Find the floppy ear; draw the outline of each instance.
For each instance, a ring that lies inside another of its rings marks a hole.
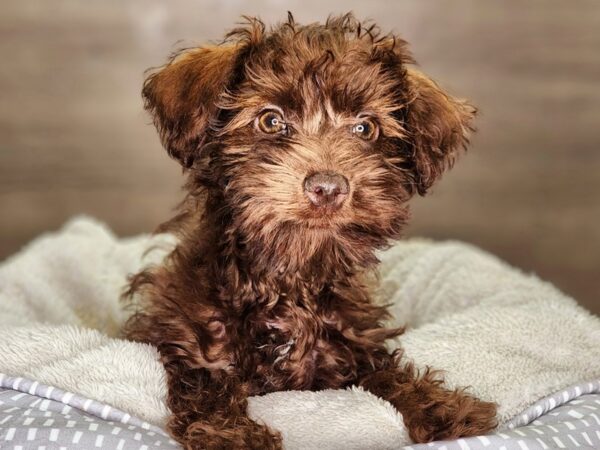
[[[407,119],[406,127],[410,134],[409,138],[412,144],[415,172],[416,191],[423,196],[426,192],[447,168],[451,167],[458,151],[467,146],[469,134],[473,129],[470,124],[477,110],[465,101],[454,98],[447,94],[432,80],[415,69],[409,68],[406,73],[411,100],[407,108]]]
[[[142,93],[146,109],[152,114],[155,125],[159,132],[163,145],[170,155],[177,160],[185,167],[191,167],[212,120],[219,110],[215,103],[227,87],[235,71],[238,49],[237,45],[223,45],[183,51],[172,58],[170,62],[151,75],[145,80]]]

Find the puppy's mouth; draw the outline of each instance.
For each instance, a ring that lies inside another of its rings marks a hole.
[[[335,172],[328,171],[326,172],[317,172],[306,177],[303,183],[304,190],[304,194],[309,201],[311,209],[318,215],[331,215],[341,208],[348,197],[350,192],[350,187],[347,178]]]

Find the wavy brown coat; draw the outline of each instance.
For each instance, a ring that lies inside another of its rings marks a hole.
[[[477,434],[490,430],[495,424],[495,406],[478,400],[461,390],[447,390],[437,372],[419,373],[401,358],[401,351],[389,352],[384,342],[402,333],[401,329],[385,328],[386,308],[373,303],[368,284],[378,261],[374,252],[398,238],[408,215],[407,201],[416,193],[424,194],[466,143],[474,108],[444,93],[434,82],[413,68],[406,43],[393,35],[381,35],[375,26],[362,24],[349,14],[302,27],[292,19],[267,31],[259,19],[247,18],[247,23],[229,33],[222,44],[183,50],[145,80],[143,96],[168,153],[185,167],[187,195],[177,216],[162,227],[178,234],[180,242],[162,266],[148,269],[132,278],[129,294],[135,294],[137,309],[125,328],[130,338],[157,346],[168,374],[170,418],[168,428],[187,449],[281,448],[281,435],[246,416],[247,397],[280,390],[342,388],[357,384],[391,402],[401,413],[413,440],[420,442]],[[307,198],[302,185],[309,175],[322,172],[341,174],[349,184],[348,197],[338,209],[316,207]],[[264,133],[257,124],[257,117],[272,109],[285,127],[278,133]],[[371,139],[361,139],[354,130],[366,117],[376,130]]]

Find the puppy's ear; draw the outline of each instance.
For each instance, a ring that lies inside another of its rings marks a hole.
[[[458,150],[466,146],[468,142],[469,132],[473,130],[470,124],[476,112],[475,108],[466,102],[452,97],[446,93],[432,80],[415,69],[409,68],[407,72],[407,79],[409,87],[410,102],[407,108],[407,122],[406,127],[410,134],[409,138],[412,144],[414,163],[416,188],[419,195],[424,195],[427,191],[446,169],[452,166]]]
[[[175,56],[169,63],[151,75],[145,80],[142,93],[146,109],[152,114],[155,125],[159,132],[163,145],[171,156],[176,159],[185,167],[190,167],[202,144],[211,121],[218,112],[218,108],[215,103],[228,85],[235,71],[238,49],[237,45],[223,45],[184,51]]]

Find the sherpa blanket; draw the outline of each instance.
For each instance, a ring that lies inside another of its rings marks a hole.
[[[600,321],[552,286],[512,268],[476,248],[456,242],[436,243],[409,239],[382,254],[380,300],[391,302],[395,325],[408,325],[408,332],[400,338],[407,355],[420,367],[431,366],[444,369],[450,386],[467,386],[475,396],[499,403],[499,418],[502,425],[543,397],[577,383],[600,378]],[[153,347],[116,338],[127,315],[118,301],[126,276],[146,265],[160,262],[175,240],[169,235],[147,236],[118,240],[106,227],[90,219],[80,218],[69,223],[58,233],[39,238],[0,266],[0,374],[23,377],[114,406],[159,427],[166,417],[164,372]],[[357,388],[341,391],[283,392],[250,399],[250,415],[281,431],[287,449],[322,448],[395,448],[408,441],[401,417],[389,404]]]

